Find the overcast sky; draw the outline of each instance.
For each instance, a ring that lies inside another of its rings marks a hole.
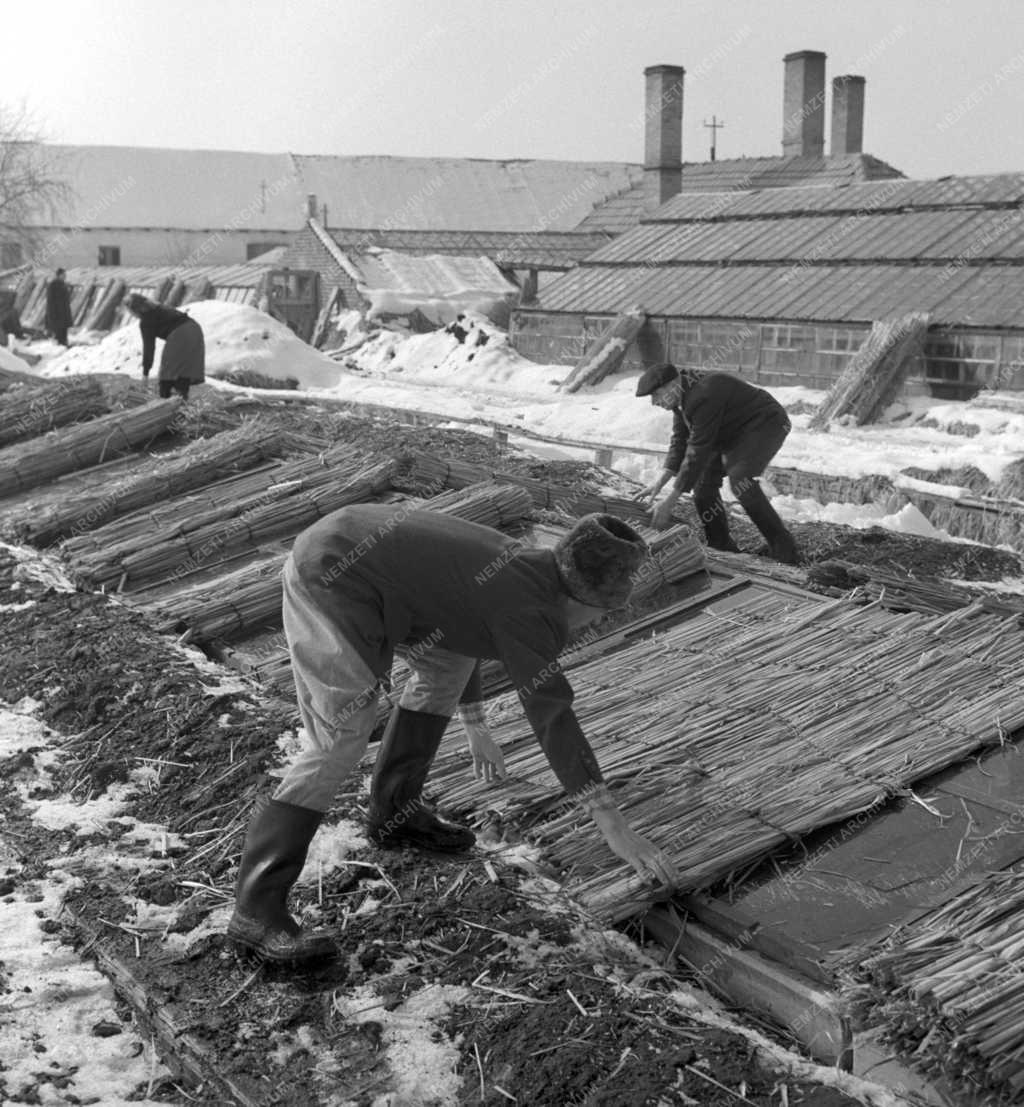
[[[718,158],[781,154],[783,54],[807,48],[827,52],[827,79],[850,72],[867,78],[864,149],[914,177],[1024,170],[1024,0],[636,0],[312,0],[56,0],[19,4],[6,0],[0,103],[26,103],[49,141],[320,154],[527,158],[643,162],[643,68],[663,63],[685,66],[684,160],[707,159],[712,115],[726,122],[718,137]]]

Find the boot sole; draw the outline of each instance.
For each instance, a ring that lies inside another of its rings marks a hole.
[[[302,956],[285,956],[229,934],[227,938],[237,955],[246,959],[255,960],[277,966],[298,968],[329,963],[338,959],[338,952],[336,948]]]

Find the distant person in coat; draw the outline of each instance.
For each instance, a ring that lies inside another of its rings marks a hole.
[[[68,347],[68,329],[72,322],[69,290],[65,281],[65,270],[59,267],[47,287],[46,298],[45,325],[47,330],[61,346]]]
[[[300,964],[336,954],[330,935],[304,933],[288,912],[286,897],[301,873],[311,841],[326,811],[363,756],[376,721],[378,690],[400,645],[411,672],[381,740],[368,800],[369,839],[383,848],[411,846],[435,852],[464,852],[476,841],[469,830],[439,817],[420,796],[450,718],[459,705],[480,700],[479,691],[466,694],[480,658],[500,659],[518,693],[527,718],[567,798],[589,814],[611,850],[643,877],[671,886],[678,881],[671,859],[629,826],[604,784],[599,765],[573,710],[573,690],[557,662],[572,630],[627,602],[635,573],[648,556],[645,542],[629,525],[610,515],[585,515],[553,549],[527,548],[495,529],[435,512],[368,503],[336,510],[298,535],[283,571],[283,617],[306,744],[249,824],[238,873],[235,910],[226,932],[234,943],[271,961]],[[467,729],[474,760],[502,769],[501,752],[483,727]]]
[[[22,326],[19,313],[16,307],[16,297],[14,292],[10,290],[0,290],[0,346],[7,347],[10,335],[22,341],[27,337],[27,333]]]
[[[127,301],[128,310],[139,319],[143,346],[143,376],[148,378],[154,359],[156,338],[164,340],[158,375],[159,397],[168,399],[175,390],[187,401],[191,384],[202,383],[205,379],[205,343],[203,331],[197,321],[185,313],[157,303],[140,294],[131,294]]]
[[[780,448],[792,427],[784,409],[769,393],[729,373],[681,371],[666,362],[647,369],[638,380],[636,396],[650,396],[654,405],[673,411],[673,435],[661,475],[637,497],[652,504],[663,487],[672,481],[670,492],[652,509],[652,524],[660,530],[668,526],[680,495],[690,490],[710,548],[737,552],[720,492],[723,481],[728,476],[732,493],[767,541],[769,557],[792,566],[800,561],[796,543],[757,481]]]

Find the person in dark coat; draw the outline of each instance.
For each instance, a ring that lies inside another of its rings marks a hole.
[[[646,369],[638,381],[636,396],[650,396],[653,404],[673,411],[673,435],[661,475],[637,497],[652,504],[663,487],[672,481],[670,492],[652,509],[652,524],[660,530],[669,525],[674,507],[682,493],[691,491],[710,548],[735,552],[739,549],[731,537],[727,514],[719,492],[727,475],[733,494],[767,541],[769,556],[785,564],[798,564],[799,556],[795,541],[757,482],[792,428],[784,409],[769,393],[729,373],[681,371],[667,362]]]
[[[529,549],[495,529],[435,512],[393,505],[361,504],[334,511],[299,535],[283,569],[283,617],[306,744],[249,824],[236,884],[236,906],[226,934],[239,947],[275,962],[299,964],[335,955],[335,945],[327,935],[304,934],[287,909],[287,895],[298,877],[324,812],[363,756],[376,721],[378,688],[388,675],[395,649],[403,646],[411,674],[385,729],[373,773],[367,820],[370,839],[381,848],[411,847],[459,853],[476,841],[470,831],[439,816],[421,800],[422,789],[450,718],[460,703],[481,698],[465,691],[481,657],[502,660],[548,761],[569,799],[588,812],[611,850],[645,878],[667,885],[678,883],[673,864],[655,845],[629,827],[605,786],[598,763],[572,708],[573,692],[557,661],[573,629],[627,602],[635,573],[648,555],[645,541],[627,524],[610,515],[585,515],[553,549]],[[475,748],[470,734],[471,751],[498,765],[494,750]]]
[[[59,344],[69,347],[68,330],[72,322],[69,290],[65,281],[65,269],[59,268],[47,286],[46,299],[45,325],[47,330]]]
[[[205,381],[205,343],[203,331],[198,322],[184,312],[156,303],[139,294],[132,294],[127,301],[128,309],[139,319],[143,346],[143,375],[147,380],[154,360],[156,338],[164,340],[158,376],[159,396],[168,399],[175,390],[187,401],[191,385]]]
[[[0,346],[7,347],[9,335],[22,340],[27,337],[27,333],[22,326],[19,312],[16,307],[16,294],[10,290],[0,290]]]

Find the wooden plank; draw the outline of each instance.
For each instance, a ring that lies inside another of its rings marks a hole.
[[[853,1062],[851,1026],[835,994],[818,987],[808,979],[748,949],[742,935],[730,941],[691,919],[682,921],[671,907],[656,906],[643,917],[643,925],[652,936],[676,956],[684,960],[706,981],[728,997],[733,1002],[765,1016],[794,1035],[817,1061],[851,1071]]]
[[[67,913],[81,945],[80,954],[94,959],[98,968],[110,981],[117,994],[131,1007],[137,1020],[156,1040],[161,1059],[181,1079],[201,1086],[211,1095],[203,1101],[239,1105],[243,1107],[259,1107],[277,1101],[276,1091],[270,1098],[254,1095],[220,1071],[223,1067],[222,1061],[188,1030],[188,1026],[175,1018],[168,1006],[159,1004],[136,977],[127,963],[107,948],[99,931],[69,909]]]

